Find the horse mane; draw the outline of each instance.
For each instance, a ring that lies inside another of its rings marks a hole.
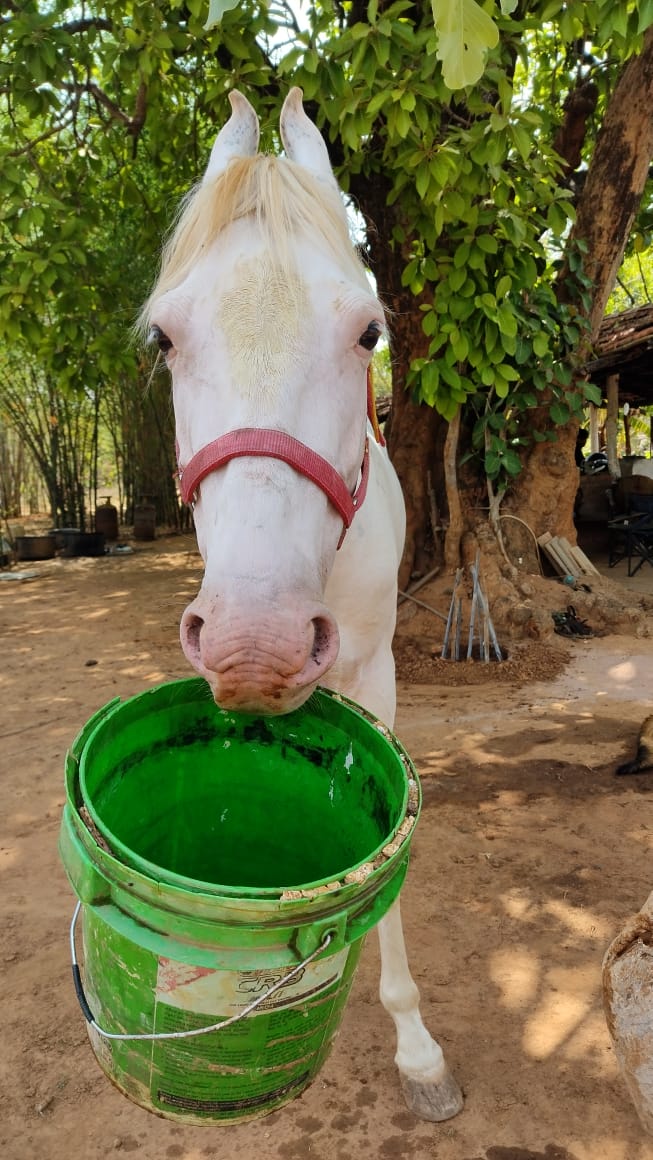
[[[232,159],[223,173],[196,186],[182,202],[175,222],[162,251],[159,276],[141,315],[141,327],[147,327],[153,301],[181,283],[209,246],[227,226],[250,215],[255,218],[268,249],[281,271],[291,273],[296,267],[290,243],[299,234],[320,238],[344,270],[363,288],[369,291],[370,287],[365,270],[350,237],[346,214],[338,191],[288,159],[257,153],[254,157]]]

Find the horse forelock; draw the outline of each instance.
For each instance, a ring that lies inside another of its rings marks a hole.
[[[180,284],[211,245],[228,226],[249,216],[255,219],[270,259],[279,270],[291,278],[296,275],[297,262],[293,242],[300,236],[312,237],[325,246],[345,275],[363,288],[370,289],[365,270],[352,242],[344,206],[338,192],[289,159],[259,153],[253,157],[232,159],[223,173],[198,185],[183,201],[175,224],[163,249],[159,277],[143,310],[142,323],[147,326],[152,302]]]

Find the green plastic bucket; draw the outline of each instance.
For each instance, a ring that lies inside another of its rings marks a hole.
[[[78,901],[71,929],[72,969],[94,1052],[105,1073],[132,1101],[157,1114],[194,1123],[228,1123],[265,1115],[301,1092],[320,1070],[339,1025],[366,933],[383,917],[399,893],[407,867],[410,841],[420,806],[419,783],[410,759],[393,735],[363,709],[337,695],[320,689],[303,708],[283,717],[264,718],[218,710],[201,678],[169,683],[100,710],[82,729],[66,759],[66,801],[60,835],[60,854]],[[75,929],[78,913],[83,919],[83,973],[77,965]]]

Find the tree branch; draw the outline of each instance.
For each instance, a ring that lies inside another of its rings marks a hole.
[[[109,112],[112,118],[120,121],[127,126],[131,124],[131,119],[128,114],[124,113],[100,87],[92,81],[72,84],[62,82],[60,86],[64,91],[75,94],[86,92],[92,95],[100,105],[104,106]]]
[[[15,158],[28,153],[37,145],[64,130],[72,123],[73,117],[71,112],[68,117],[61,122],[56,124],[49,129],[20,148],[11,151],[6,155],[11,158]]]
[[[106,19],[97,17],[89,17],[87,18],[81,18],[75,21],[67,22],[57,27],[56,31],[61,31],[74,34],[80,32],[88,31],[93,28],[102,31],[114,31],[115,26],[112,22]]]

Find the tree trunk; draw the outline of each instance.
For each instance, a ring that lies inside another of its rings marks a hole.
[[[583,262],[585,275],[591,280],[592,296],[588,317],[590,328],[588,345],[596,338],[645,186],[653,153],[653,31],[652,27],[645,36],[642,52],[626,63],[607,106],[582,193],[576,208],[576,220],[566,249],[569,256],[576,240],[583,240],[587,247]],[[577,424],[573,422],[564,428],[557,428],[557,442],[537,442],[528,454],[524,469],[512,488],[506,507],[530,525],[537,536],[548,531],[576,542],[573,515],[578,476],[574,453]],[[561,301],[574,301],[577,297],[573,275],[566,261],[558,278],[558,296]],[[543,433],[553,427],[546,407],[533,412],[532,428]]]
[[[422,576],[434,566],[436,549],[430,515],[434,500],[436,510],[441,513],[446,505],[442,468],[442,449],[447,426],[432,407],[414,402],[408,384],[412,359],[428,357],[429,340],[422,330],[420,305],[428,301],[427,295],[416,296],[402,284],[402,275],[409,258],[410,238],[402,246],[390,244],[394,226],[407,227],[398,204],[386,205],[387,191],[380,179],[374,182],[351,183],[368,225],[367,236],[370,263],[376,279],[379,296],[388,311],[393,391],[391,418],[388,431],[388,450],[401,483],[406,505],[406,542],[399,574],[400,587],[406,587],[411,578]]]
[[[415,403],[405,385],[410,363],[418,355],[421,337],[416,331],[420,322],[405,313],[394,320],[392,340],[393,374],[393,399],[389,438],[389,450],[401,483],[406,504],[406,542],[400,570],[400,586],[404,588],[411,578],[423,575],[433,567],[435,552],[430,517],[429,484],[442,470],[435,461],[437,430],[442,421],[434,410],[426,405]],[[443,503],[436,491],[436,504],[438,511],[442,511]]]
[[[132,506],[146,497],[156,506],[157,523],[169,526],[179,526],[180,512],[174,482],[174,423],[170,400],[170,388],[166,376],[160,375],[151,378],[146,393],[133,398],[133,423],[136,437],[133,443],[134,462],[133,469]]]
[[[580,199],[576,208],[576,220],[570,235],[568,253],[576,240],[582,239],[588,247],[584,260],[584,272],[594,286],[590,314],[590,342],[596,338],[617,274],[648,176],[653,149],[653,26],[645,34],[642,52],[627,61],[608,103]],[[560,299],[568,302],[573,276],[565,263],[559,277]]]

